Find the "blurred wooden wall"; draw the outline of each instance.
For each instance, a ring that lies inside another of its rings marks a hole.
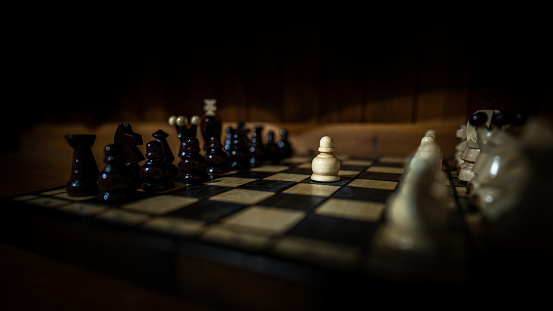
[[[16,69],[12,77],[20,87],[11,103],[19,117],[7,117],[5,123],[24,127],[37,122],[63,122],[98,126],[105,122],[160,121],[173,114],[202,114],[203,98],[217,98],[220,116],[226,121],[237,120],[275,122],[305,122],[317,124],[329,122],[357,122],[414,123],[430,121],[462,121],[482,105],[482,98],[491,95],[496,109],[522,109],[535,114],[551,114],[551,87],[542,76],[550,57],[547,40],[542,36],[549,22],[532,20],[499,19],[398,19],[380,18],[377,13],[317,11],[292,13],[282,10],[272,15],[243,12],[221,12],[188,12],[168,23],[143,19],[140,23],[90,18],[82,22],[77,14],[72,21],[52,19],[30,27],[25,36],[17,36],[13,45]]]

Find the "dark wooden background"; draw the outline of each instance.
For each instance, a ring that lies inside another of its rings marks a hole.
[[[220,116],[225,120],[326,123],[331,122],[385,122],[462,121],[482,105],[482,98],[487,97],[486,108],[526,110],[530,114],[552,115],[551,98],[550,22],[539,18],[523,19],[482,15],[457,18],[400,18],[380,17],[377,11],[343,11],[319,10],[296,13],[285,10],[266,12],[186,10],[170,17],[152,20],[75,14],[70,18],[52,18],[30,19],[22,34],[14,35],[7,49],[14,54],[8,59],[13,70],[8,88],[16,94],[8,103],[14,113],[4,114],[2,125],[17,130],[41,122],[79,123],[94,127],[106,122],[161,121],[173,114],[202,115],[203,98],[217,98]]]

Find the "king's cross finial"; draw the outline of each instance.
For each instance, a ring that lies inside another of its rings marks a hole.
[[[216,104],[216,100],[214,99],[204,99],[204,107],[205,115],[208,116],[214,116],[217,109]]]

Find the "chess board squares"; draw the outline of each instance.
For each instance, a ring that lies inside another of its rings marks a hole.
[[[338,174],[339,176],[348,177],[355,177],[362,171],[358,170],[347,170],[341,169]]]
[[[360,174],[357,178],[366,179],[379,180],[394,181],[398,182],[401,180],[402,174],[385,173],[373,172],[369,172],[365,171]]]
[[[282,190],[290,187],[296,184],[296,182],[289,181],[285,181],[273,180],[261,179],[263,180],[256,180],[239,187],[241,189],[245,189],[265,191],[278,192]]]
[[[290,209],[303,210],[301,211],[311,212],[325,200],[328,198],[320,196],[311,196],[295,194],[283,193],[279,193],[259,203],[259,205],[267,206],[272,207],[276,207]]]
[[[283,173],[279,173],[263,178],[265,179],[272,180],[289,181],[296,182],[300,182],[310,177],[310,175],[304,174]]]
[[[227,202],[208,200],[204,200],[187,206],[166,215],[171,217],[184,218],[209,223],[216,221],[226,216],[234,213],[248,205]]]
[[[172,195],[176,195],[197,198],[201,200],[206,199],[217,194],[230,190],[232,188],[226,187],[201,184],[200,185],[196,185],[177,190],[170,193]]]
[[[352,199],[365,201],[385,203],[388,198],[394,192],[390,190],[376,189],[356,187],[347,186],[349,187],[343,187],[338,191],[334,194],[333,198],[348,199]]]
[[[256,234],[275,236],[282,235],[301,220],[305,217],[306,213],[299,210],[295,210],[258,206],[252,206],[222,219],[222,227],[231,230]]]
[[[348,186],[366,188],[378,189],[387,190],[395,190],[399,182],[391,181],[374,180],[370,179],[356,179],[349,183]]]
[[[399,174],[403,174],[404,172],[404,168],[402,167],[385,166],[381,166],[375,165],[376,166],[372,166],[367,169],[366,172],[384,173]]]
[[[123,210],[124,209],[151,214],[159,215],[166,214],[179,209],[186,206],[194,203],[198,201],[198,199],[194,198],[170,195],[158,195],[152,197],[136,201],[122,205]]]
[[[212,200],[243,204],[249,205],[253,205],[258,203],[274,195],[274,192],[253,190],[245,189],[234,189],[215,195],[210,198]]]
[[[409,157],[391,156],[383,156],[378,159],[379,164],[380,163],[395,164],[399,164],[404,165],[409,161]]]
[[[258,250],[269,248],[273,243],[273,237],[284,234],[287,231],[304,217],[305,213],[301,211],[274,208],[258,206],[253,206],[245,209],[222,220],[220,224],[215,224],[207,228],[202,238],[206,240],[232,245],[232,246]]]
[[[300,183],[286,190],[282,193],[296,194],[312,196],[316,196],[329,197],[340,188],[339,186],[327,185],[318,184],[312,183]]]
[[[267,172],[272,172],[274,173],[283,171],[289,168],[289,166],[277,165],[262,165],[262,166],[251,168],[250,170],[256,172],[254,171]]]
[[[205,183],[203,184],[230,187],[237,187],[245,184],[255,180],[255,178],[251,178],[231,177],[221,177]]]
[[[290,158],[286,158],[282,160],[283,163],[292,164],[308,162],[310,163],[312,161],[313,157],[305,156],[294,156]]]
[[[315,214],[351,219],[375,222],[379,221],[381,219],[385,206],[383,203],[369,202],[352,200],[330,198],[315,210]]]
[[[374,162],[375,161],[369,160],[364,160],[352,159],[348,159],[341,162],[341,166],[359,166],[366,167],[371,166]]]

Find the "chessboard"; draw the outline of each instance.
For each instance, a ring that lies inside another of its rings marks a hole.
[[[102,203],[95,197],[70,197],[64,186],[2,199],[1,216],[2,235],[7,241],[46,254],[170,292],[208,297],[218,287],[233,286],[231,279],[262,275],[280,284],[294,284],[322,290],[345,291],[354,283],[384,289],[388,286],[424,284],[438,288],[464,286],[471,283],[469,238],[460,213],[462,193],[466,187],[453,176],[442,186],[450,192],[450,230],[453,236],[445,255],[414,257],[383,249],[379,244],[380,229],[386,224],[386,202],[402,182],[408,157],[378,156],[360,158],[337,155],[341,159],[340,181],[323,183],[310,180],[312,156],[293,156],[277,164],[269,163],[244,171],[233,171],[193,186],[176,183],[175,188],[157,193],[142,192],[134,199],[119,203]]]

